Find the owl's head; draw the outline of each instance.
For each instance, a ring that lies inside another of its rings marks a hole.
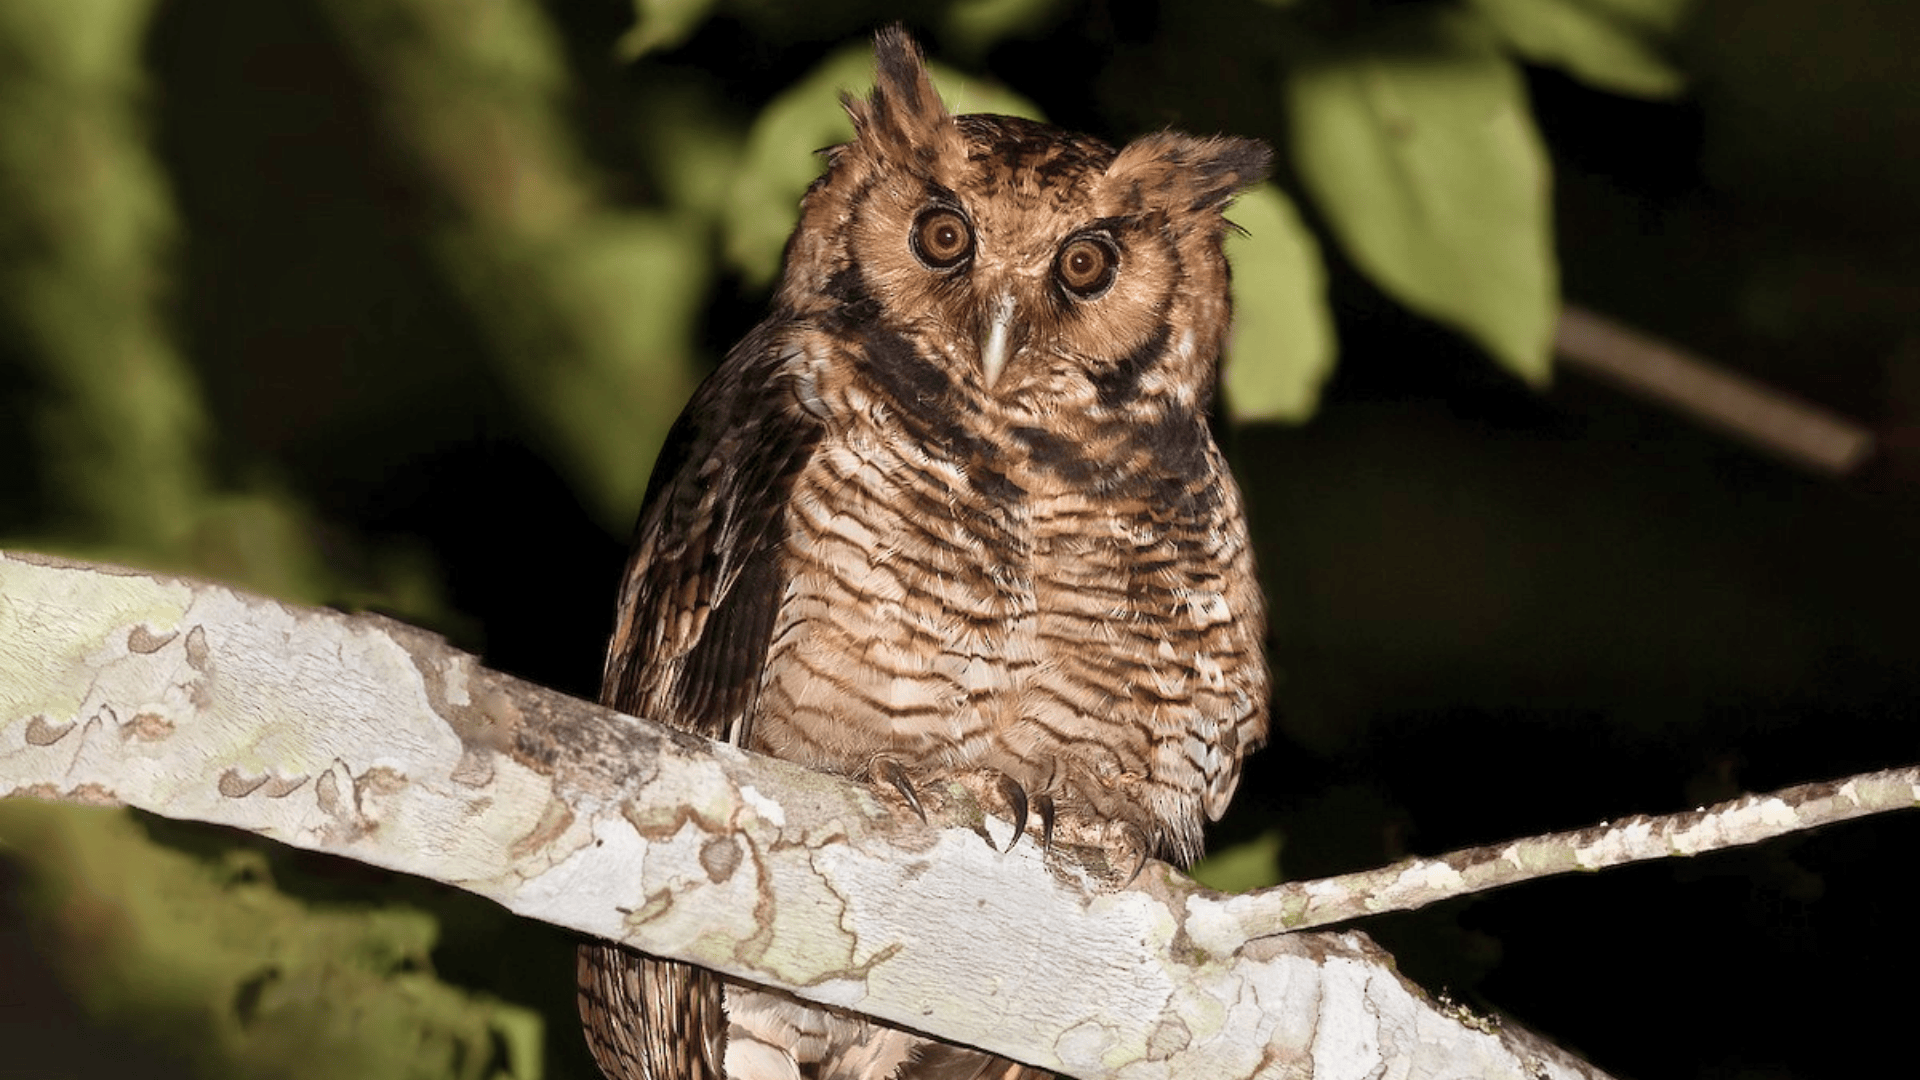
[[[876,35],[877,80],[868,99],[843,99],[857,132],[854,141],[830,150],[828,170],[809,190],[788,253],[778,300],[786,310],[850,325],[878,326],[905,339],[955,383],[986,397],[1059,399],[1095,394],[1109,406],[1137,396],[1204,410],[1229,320],[1228,269],[1222,250],[1226,207],[1236,193],[1264,177],[1271,154],[1259,141],[1160,132],[1115,149],[1099,140],[1022,119],[990,115],[949,115],[932,86],[915,43],[895,27]]]

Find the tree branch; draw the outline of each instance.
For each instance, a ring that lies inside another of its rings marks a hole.
[[[1363,934],[1275,933],[1325,916],[1324,890],[1363,898],[1348,914],[1407,906],[1408,884],[1450,878],[1451,891],[1606,864],[1586,850],[1699,849],[1799,825],[1913,801],[1913,771],[1739,804],[1673,820],[1634,822],[1235,898],[1210,892],[1156,862],[1128,888],[1112,888],[1099,858],[1017,844],[1002,855],[1011,825],[982,815],[960,790],[928,792],[933,828],[881,802],[868,787],[668,730],[492,672],[433,635],[385,619],[294,607],[202,583],[24,554],[0,554],[0,794],[137,806],[165,816],[213,822],[462,887],[517,912],[1082,1077],[1413,1074],[1598,1078],[1600,1072],[1522,1031],[1425,998]]]

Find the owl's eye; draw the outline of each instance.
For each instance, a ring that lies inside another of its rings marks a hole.
[[[931,269],[949,269],[964,261],[973,252],[974,240],[971,228],[965,217],[955,210],[947,207],[935,207],[922,213],[915,222],[911,235],[911,245],[916,256]]]
[[[1098,297],[1110,287],[1114,279],[1118,262],[1118,253],[1111,241],[1099,236],[1082,236],[1069,241],[1061,250],[1056,260],[1054,273],[1061,286],[1078,299],[1088,300]]]

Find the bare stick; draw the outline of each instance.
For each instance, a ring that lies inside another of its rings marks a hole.
[[[1555,350],[1571,367],[1608,380],[1633,393],[1666,404],[1806,468],[1837,476],[1853,471],[1873,453],[1875,440],[1869,430],[1839,415],[1766,386],[1655,338],[1575,305],[1564,307],[1556,330]]]

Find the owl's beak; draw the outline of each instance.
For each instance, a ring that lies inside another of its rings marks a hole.
[[[985,337],[981,349],[981,365],[983,382],[990,389],[995,385],[1003,370],[1008,356],[1008,346],[1011,328],[1015,313],[1015,302],[1012,294],[1001,294],[989,315]]]

